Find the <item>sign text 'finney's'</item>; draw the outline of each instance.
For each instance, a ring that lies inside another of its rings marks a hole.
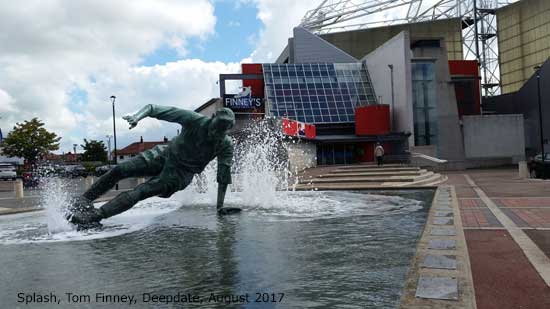
[[[226,96],[224,100],[224,105],[225,107],[234,108],[243,108],[241,109],[250,108],[261,107],[262,105],[262,98],[250,97],[238,97],[238,98]]]

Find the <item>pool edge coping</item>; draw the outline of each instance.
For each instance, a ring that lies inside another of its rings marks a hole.
[[[399,308],[476,308],[475,292],[468,251],[463,228],[455,187],[451,185],[442,185],[437,187],[432,200],[424,228],[417,244],[415,256],[411,260],[410,268],[406,277],[402,295],[400,301]],[[415,297],[419,280],[421,275],[427,277],[435,277],[442,278],[449,277],[456,278],[458,283],[458,300],[447,300]],[[448,188],[450,192],[451,200],[450,204],[453,216],[453,224],[441,226],[433,224],[437,208],[441,206],[438,202],[438,196],[444,188]],[[421,265],[423,259],[427,254],[434,255],[456,255],[457,270],[423,268]],[[453,250],[448,250],[428,249],[428,243],[430,239],[451,239],[456,240],[456,248]],[[430,234],[432,228],[454,227],[457,233],[453,236],[435,236]]]

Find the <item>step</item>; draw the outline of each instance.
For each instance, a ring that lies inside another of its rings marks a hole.
[[[329,174],[323,174],[316,177],[322,178],[339,177],[343,177],[366,176],[418,176],[422,174],[423,173],[427,172],[427,170],[421,170],[417,171],[413,171],[385,172],[358,172],[338,173],[334,173],[330,172]]]
[[[333,170],[331,170],[331,173],[337,173],[358,172],[392,172],[411,171],[419,171],[420,169],[419,167],[415,167],[395,168],[365,168],[355,167],[353,168],[337,168]]]
[[[423,177],[412,182],[408,183],[399,184],[395,184],[395,186],[401,187],[410,186],[432,186],[435,184],[442,182],[446,180],[447,179],[440,174],[431,172],[433,173],[429,174],[427,172],[427,177]]]
[[[360,167],[377,167],[379,166],[375,163],[372,162],[368,163],[364,163],[345,165],[336,165],[335,167],[347,168]],[[410,165],[404,164],[397,164],[391,163],[389,164],[384,164],[383,167],[411,167]]]
[[[304,190],[357,190],[374,189],[378,189],[382,188],[381,183],[340,183],[338,184],[332,183],[328,184],[300,184],[295,187],[295,190],[299,191]]]
[[[437,177],[427,179],[419,182],[414,185],[425,186],[436,186],[448,180],[447,176],[439,174],[437,175],[441,176],[437,178]]]
[[[411,182],[415,181],[418,177],[406,176],[391,176],[387,177],[353,177],[331,178],[315,178],[305,181],[299,183],[339,183],[362,182]],[[421,177],[423,176],[418,176]]]

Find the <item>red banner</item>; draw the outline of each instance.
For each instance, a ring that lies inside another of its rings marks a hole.
[[[291,136],[305,137],[307,138],[314,139],[316,136],[316,130],[315,125],[296,121],[285,118],[282,118],[283,134]]]

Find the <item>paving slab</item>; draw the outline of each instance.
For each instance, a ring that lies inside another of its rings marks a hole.
[[[456,236],[456,230],[453,228],[432,228],[430,235],[435,236]]]
[[[445,250],[452,250],[456,249],[456,240],[450,239],[430,239],[428,243],[428,249]]]
[[[452,225],[454,224],[454,220],[452,218],[438,217],[433,219],[433,224],[436,225]]]
[[[448,300],[458,300],[458,279],[451,277],[436,277],[421,275],[418,282],[418,286],[416,292],[416,297],[423,298],[435,299]]]
[[[448,210],[444,210],[446,211],[435,211],[434,216],[437,217],[450,217],[448,216],[452,217],[453,216],[453,212]]]
[[[453,270],[457,269],[457,265],[456,256],[452,255],[437,255],[430,254],[426,255],[422,263],[421,262],[421,267],[427,268],[444,269],[453,269]]]

